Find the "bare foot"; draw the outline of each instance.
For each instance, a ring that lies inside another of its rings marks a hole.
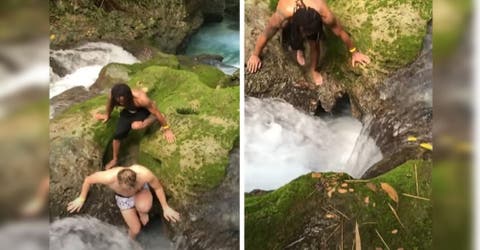
[[[302,66],[306,65],[305,64],[305,59],[304,54],[302,50],[297,50],[296,56],[297,58],[297,62]]]
[[[116,166],[117,165],[117,161],[116,159],[112,159],[105,167],[106,171],[107,170],[111,168]]]
[[[321,86],[323,83],[323,78],[319,72],[315,71],[311,71],[311,75],[312,79],[316,86]]]
[[[139,217],[142,224],[143,225],[145,226],[149,221],[149,217],[148,213],[140,213],[139,211]]]

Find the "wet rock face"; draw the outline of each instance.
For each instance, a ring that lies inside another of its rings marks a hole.
[[[66,91],[61,94],[54,97],[50,100],[50,119],[61,113],[67,109],[72,105],[76,103],[82,102],[92,97],[96,94],[94,91],[89,91],[82,86],[77,86]]]
[[[419,142],[432,142],[432,117],[433,113],[432,104],[432,42],[431,23],[428,34],[425,38],[423,48],[421,54],[412,64],[405,68],[398,71],[386,80],[383,83],[379,90],[382,105],[375,112],[375,117],[371,124],[370,133],[372,137],[376,139],[377,145],[381,148],[384,155],[384,160],[376,164],[365,173],[363,178],[370,178],[383,173],[404,162],[409,159],[427,157],[431,157],[430,153],[419,148]],[[413,136],[417,137],[418,142],[407,142],[407,136]]]
[[[239,246],[239,201],[238,197],[239,193],[239,149],[235,148],[230,153],[230,160],[225,178],[219,186],[198,198],[195,203],[191,204],[187,207],[183,208],[185,214],[189,214],[186,220],[174,225],[174,231],[176,234],[174,241],[177,249],[237,249]]]
[[[140,5],[136,2],[104,1],[115,5],[101,5],[107,10],[100,13],[96,9],[100,8],[100,4],[96,5],[89,1],[70,2],[59,0],[50,4],[51,32],[55,37],[52,41],[52,47],[64,47],[76,44],[81,41],[130,41],[154,38],[155,45],[165,52],[174,53],[183,45],[184,41],[197,30],[203,22],[202,0],[177,0],[149,1]],[[77,8],[82,8],[85,12],[79,12]],[[72,30],[73,25],[76,29]]]
[[[92,142],[76,137],[63,137],[54,139],[50,142],[50,188],[49,211],[51,221],[72,215],[66,211],[68,203],[78,197],[85,177],[99,170],[101,165],[101,151]],[[79,214],[84,214],[92,216],[109,223],[118,225],[122,223],[119,210],[115,203],[113,191],[101,185],[93,185],[90,190],[86,201],[82,209]]]
[[[138,250],[142,249],[140,245],[129,238],[125,231],[121,232],[118,228],[101,221],[95,218],[87,217],[72,217],[56,221],[51,224],[49,228],[50,244],[50,249],[54,250],[75,249],[91,249],[93,245],[95,249],[99,249]]]

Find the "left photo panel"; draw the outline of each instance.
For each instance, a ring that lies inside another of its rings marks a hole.
[[[50,0],[49,4],[50,28],[50,83],[49,87],[50,109],[50,172],[48,198],[45,192],[39,192],[37,200],[48,200],[50,220],[50,249],[239,249],[240,216],[239,191],[240,85],[239,79],[240,49],[239,0],[228,1],[185,0],[179,1],[81,0],[77,1]]]

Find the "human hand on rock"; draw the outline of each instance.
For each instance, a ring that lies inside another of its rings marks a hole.
[[[67,210],[69,213],[78,212],[79,212],[83,205],[84,205],[85,199],[81,197],[78,197],[73,201],[68,204]]]
[[[352,67],[355,67],[355,64],[358,63],[362,64],[364,66],[370,63],[370,58],[362,53],[360,52],[354,52],[352,55]]]
[[[252,54],[249,59],[247,63],[247,71],[250,73],[255,73],[261,68],[262,64],[261,59],[257,56]]]
[[[166,220],[173,223],[181,221],[180,220],[180,214],[171,208],[170,207],[166,207],[163,212],[163,215]]]
[[[99,113],[96,113],[94,116],[95,119],[104,122],[102,123],[106,123],[109,119],[110,117],[108,115]]]
[[[171,129],[168,129],[164,130],[164,137],[168,143],[172,143],[175,142],[176,138]]]

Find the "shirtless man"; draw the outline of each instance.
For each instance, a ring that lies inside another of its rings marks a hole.
[[[247,72],[254,73],[258,71],[262,65],[260,57],[262,51],[267,43],[280,28],[288,29],[288,37],[283,37],[289,44],[292,49],[297,51],[297,61],[301,66],[305,65],[305,60],[303,50],[303,43],[306,38],[310,48],[310,63],[309,72],[314,82],[317,86],[321,85],[323,81],[321,74],[316,70],[320,48],[319,40],[323,34],[323,24],[329,27],[333,33],[342,39],[352,56],[351,61],[353,67],[357,63],[364,65],[370,62],[369,57],[359,52],[350,37],[343,29],[338,20],[329,9],[325,0],[279,0],[276,11],[270,18],[266,27],[262,34],[258,38],[254,50],[247,63]]]
[[[170,222],[176,222],[180,220],[179,213],[168,206],[162,185],[156,176],[148,169],[139,165],[133,165],[129,167],[118,167],[103,171],[99,171],[85,178],[80,195],[73,201],[69,203],[67,209],[70,213],[79,211],[82,207],[87,197],[88,192],[92,184],[102,184],[107,186],[116,192],[115,199],[118,206],[125,221],[129,228],[128,232],[130,237],[134,240],[140,231],[142,223],[145,226],[149,220],[148,213],[152,206],[152,195],[149,188],[153,189],[161,205],[165,219]]]
[[[106,105],[106,114],[95,113],[95,118],[104,122],[104,123],[108,121],[115,106],[121,106],[125,108],[120,112],[120,117],[117,123],[116,130],[114,134],[112,145],[113,149],[113,155],[112,159],[105,167],[105,169],[109,169],[117,165],[120,145],[120,141],[126,137],[131,129],[137,130],[145,128],[152,124],[156,119],[160,122],[165,139],[170,143],[175,142],[175,136],[169,126],[165,117],[157,108],[154,102],[150,100],[144,91],[136,89],[131,90],[127,84],[119,83],[113,86]]]

